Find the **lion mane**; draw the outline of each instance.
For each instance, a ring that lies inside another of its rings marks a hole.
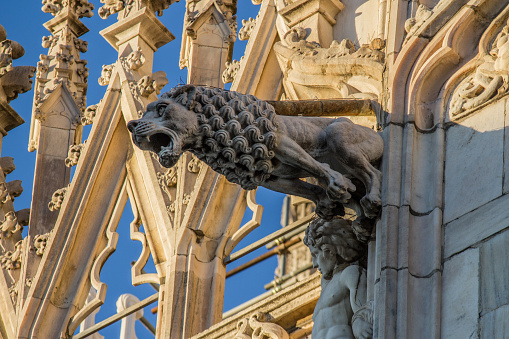
[[[272,161],[276,144],[277,119],[274,107],[252,95],[246,95],[233,91],[224,90],[217,88],[192,86],[177,87],[166,93],[162,94],[162,98],[171,100],[185,107],[197,115],[198,125],[197,134],[203,136],[202,148],[192,150],[198,158],[206,163],[214,170],[224,175],[228,181],[241,185],[243,189],[250,190],[254,189],[269,178],[274,167]]]

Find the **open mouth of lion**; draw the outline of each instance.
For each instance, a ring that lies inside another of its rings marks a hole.
[[[151,151],[159,155],[162,151],[167,150],[173,150],[174,146],[174,144],[173,140],[170,136],[165,133],[157,133],[147,136],[147,139],[149,143],[149,147]]]

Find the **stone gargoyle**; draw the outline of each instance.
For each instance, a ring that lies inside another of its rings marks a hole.
[[[360,200],[362,217],[373,218],[378,214],[381,204],[380,191],[381,173],[373,165],[380,161],[383,151],[383,140],[376,132],[366,127],[355,124],[346,118],[298,117],[278,116],[270,104],[253,96],[217,88],[183,85],[161,95],[161,99],[149,104],[146,111],[141,119],[130,121],[127,126],[134,142],[139,148],[157,153],[161,164],[168,168],[174,166],[183,152],[190,151],[216,171],[224,175],[228,181],[241,185],[246,191],[262,186],[275,191],[303,197],[315,202],[318,216],[327,219],[344,214],[343,204],[349,203],[352,192],[364,192],[356,200]],[[300,179],[314,176],[318,186]],[[363,184],[359,191],[352,181]]]

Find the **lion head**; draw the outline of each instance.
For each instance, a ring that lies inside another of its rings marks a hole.
[[[239,184],[245,189],[253,189],[269,178],[273,168],[272,160],[276,141],[277,119],[274,109],[271,105],[251,95],[244,95],[237,92],[208,87],[187,85],[176,87],[162,95],[161,99],[148,105],[147,110],[141,119],[130,121],[127,126],[132,135],[133,141],[139,148],[157,153],[161,164],[165,167],[173,167],[184,151],[190,151],[216,171],[224,175],[231,182]]]

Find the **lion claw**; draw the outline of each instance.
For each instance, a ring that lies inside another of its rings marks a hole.
[[[370,219],[376,218],[378,216],[381,206],[381,200],[379,196],[367,195],[360,200],[360,203],[363,209],[365,216]]]
[[[335,180],[328,185],[327,190],[327,194],[331,200],[338,201],[342,203],[347,203],[351,197],[349,191],[352,192],[356,190],[355,185],[347,178],[344,177],[340,178],[335,178]]]

